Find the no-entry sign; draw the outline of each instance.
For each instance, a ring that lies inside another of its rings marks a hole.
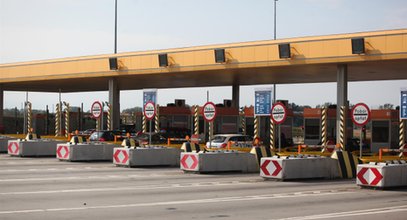
[[[287,114],[287,110],[286,108],[282,103],[278,102],[272,106],[271,113],[271,117],[275,124],[282,124],[286,119]]]
[[[144,107],[144,115],[148,120],[152,120],[155,116],[156,112],[156,108],[154,103],[152,102],[147,102]]]
[[[207,102],[203,107],[203,114],[205,121],[210,122],[214,120],[216,116],[216,109],[215,104],[211,102]]]
[[[351,113],[353,123],[359,126],[363,126],[367,124],[370,118],[370,110],[366,104],[362,103],[358,103],[352,108]]]
[[[98,101],[96,101],[92,104],[91,109],[91,113],[93,118],[97,119],[101,116],[103,107],[102,108],[102,104]]]

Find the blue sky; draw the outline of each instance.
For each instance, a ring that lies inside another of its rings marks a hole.
[[[273,0],[118,0],[118,52],[137,51],[225,43],[273,39]],[[114,10],[114,0],[0,0],[0,63],[6,63],[67,57],[113,53]],[[407,0],[278,0],[277,5],[277,38],[284,38],[392,29],[407,28]],[[407,80],[393,81],[359,82],[349,83],[349,99],[351,103],[365,102],[373,108],[384,103],[398,104],[400,87],[407,87]],[[314,84],[277,85],[277,98],[300,104],[307,104],[313,106],[327,102],[336,102],[336,90],[335,83]],[[231,98],[231,87],[218,88],[168,89],[158,89],[158,104],[165,104],[179,98],[186,99],[188,104],[203,104],[206,99],[206,90],[210,91],[211,101],[218,102]],[[95,100],[108,100],[108,91],[104,92],[63,94],[62,99],[74,106],[84,102],[85,108]],[[58,101],[58,94],[38,93],[28,93],[34,108],[44,109],[46,104],[51,106]],[[142,91],[121,91],[121,109],[142,105]],[[25,93],[5,91],[5,108],[20,107],[25,98]],[[249,105],[253,103],[254,86],[241,87],[240,105]]]

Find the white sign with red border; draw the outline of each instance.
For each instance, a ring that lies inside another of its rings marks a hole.
[[[270,178],[282,178],[282,169],[283,171],[282,161],[280,160],[273,160],[269,158],[261,158],[260,171],[260,175],[261,177]]]
[[[370,119],[370,110],[368,106],[366,104],[362,103],[358,103],[353,107],[351,111],[352,120],[356,126],[363,126],[367,124]]]
[[[70,150],[70,149],[69,145],[65,144],[57,144],[57,148],[56,152],[57,156],[57,159],[64,160],[69,160]]]
[[[119,165],[129,165],[130,160],[129,159],[130,149],[118,148],[114,148],[113,159],[113,163]]]
[[[20,144],[19,146],[19,141],[13,140],[9,140],[8,143],[8,155],[19,155],[20,151],[19,150]]]
[[[287,110],[283,103],[277,102],[272,106],[271,113],[271,117],[275,124],[282,124],[286,120],[287,114]]]
[[[156,107],[154,103],[150,101],[146,103],[144,107],[144,115],[148,120],[152,120],[155,117],[156,113]]]
[[[96,101],[92,104],[91,109],[91,113],[93,118],[98,119],[100,116],[101,118],[102,112],[103,107],[101,103],[102,102]]]
[[[182,170],[193,171],[199,171],[199,154],[197,153],[181,153],[180,166],[180,167]]]
[[[206,122],[212,122],[216,117],[216,108],[215,104],[211,102],[207,102],[203,107],[203,116]]]

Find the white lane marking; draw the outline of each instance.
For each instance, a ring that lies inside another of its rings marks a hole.
[[[306,216],[294,217],[287,218],[275,219],[273,220],[299,220],[320,219],[324,219],[335,218],[346,217],[359,216],[366,215],[381,214],[397,212],[407,212],[407,205],[403,205],[405,206],[400,206],[388,207],[373,209],[358,210],[345,212],[341,212],[324,214]]]
[[[35,172],[54,171],[73,171],[71,170],[80,171],[99,170],[104,170],[109,171],[114,169],[117,170],[121,170],[116,167],[112,167],[108,166],[110,167],[92,167],[94,168],[88,167],[83,168],[79,167],[75,167],[57,168],[49,168],[43,169],[39,168],[35,169],[14,169],[0,170],[0,173],[7,173],[26,172]]]
[[[258,183],[254,182],[238,182],[236,181],[232,183],[230,182],[221,183],[223,182],[211,182],[193,183],[173,184],[165,186],[159,185],[148,186],[126,187],[103,188],[94,188],[72,189],[58,190],[36,191],[14,192],[6,192],[0,193],[0,195],[16,195],[39,194],[54,194],[67,193],[90,192],[103,192],[112,191],[145,190],[155,190],[159,189],[180,188],[206,187],[221,186],[241,185],[256,184]]]
[[[125,175],[119,176],[119,175],[112,177],[112,175],[89,176],[77,176],[59,177],[39,178],[28,178],[4,179],[0,179],[0,183],[3,182],[20,182],[41,181],[46,181],[65,180],[63,181],[70,180],[80,180],[99,179],[103,180],[110,179],[122,179],[137,178],[158,177],[164,177],[169,175],[163,174],[156,174],[152,175],[150,174],[142,175],[138,174],[140,175]]]
[[[183,205],[200,204],[219,203],[230,202],[243,201],[264,200],[268,200],[286,198],[292,198],[316,196],[330,196],[334,195],[347,194],[352,192],[340,192],[336,193],[328,193],[312,194],[290,195],[285,195],[276,196],[275,194],[265,195],[244,196],[228,197],[217,198],[203,199],[192,200],[170,201],[161,202],[141,203],[130,204],[116,205],[94,206],[63,208],[42,209],[28,210],[16,210],[0,211],[0,215],[9,214],[27,213],[44,212],[72,211],[78,211],[100,209],[108,209],[123,208],[146,207],[150,207],[168,205]]]

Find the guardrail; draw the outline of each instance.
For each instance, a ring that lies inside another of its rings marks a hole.
[[[402,157],[406,158],[407,149],[399,150],[401,149],[391,149],[387,147],[383,147],[385,148],[380,148],[379,151],[379,160],[382,160],[383,154],[384,153],[395,152],[400,153],[404,153],[399,157],[402,158]]]

